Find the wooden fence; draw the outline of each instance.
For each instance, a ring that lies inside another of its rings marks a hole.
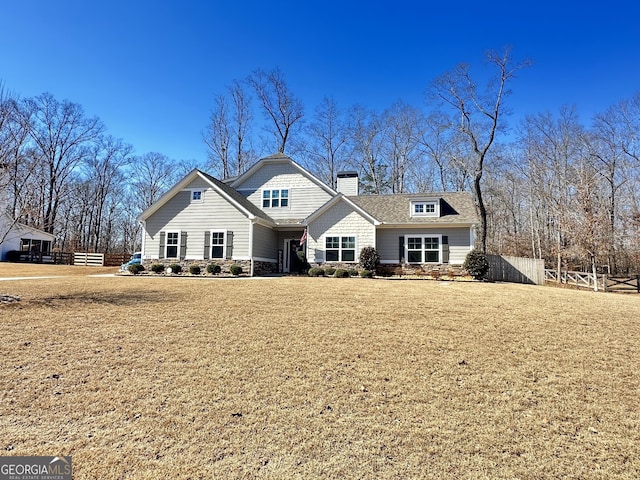
[[[125,253],[110,254],[92,253],[87,253],[75,252],[73,255],[73,265],[96,266],[119,266],[130,259],[130,255]]]
[[[486,255],[489,266],[487,278],[492,281],[497,281],[541,285],[545,284],[545,278],[544,261],[539,259],[494,255]]]
[[[640,275],[636,275],[635,277],[614,277],[605,275],[606,280],[605,287],[605,291],[618,292],[636,293],[640,293]]]
[[[572,271],[561,271],[559,275],[557,270],[546,269],[544,272],[546,281],[573,286],[579,288],[587,288],[596,291],[621,292],[640,293],[640,275],[625,277],[612,276],[605,274],[598,275],[593,273]]]
[[[94,253],[84,253],[74,252],[74,265],[77,266],[81,265],[86,266],[104,266],[104,254]]]

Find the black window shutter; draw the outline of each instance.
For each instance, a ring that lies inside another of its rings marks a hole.
[[[399,261],[400,265],[405,263],[404,253],[405,255],[404,242],[404,237],[402,236],[400,237],[399,238]]]
[[[186,232],[182,232],[180,236],[180,259],[184,259],[186,255],[187,238],[187,234]]]
[[[204,254],[203,258],[206,260],[210,258],[211,249],[210,246],[211,233],[206,231],[204,233]]]
[[[233,233],[232,231],[228,231],[226,232],[227,236],[227,249],[226,256],[227,260],[232,258],[233,246]]]
[[[160,232],[159,255],[158,259],[161,259],[165,257],[165,232],[163,231],[164,232]]]
[[[448,236],[442,236],[442,246],[443,258],[441,263],[449,263],[449,256],[450,258],[449,252],[450,254],[449,247]]]

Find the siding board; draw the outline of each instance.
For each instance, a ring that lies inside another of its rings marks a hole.
[[[154,213],[146,220],[145,239],[145,250],[143,254],[145,258],[158,258],[160,243],[160,232],[167,230],[179,230],[188,233],[188,239],[185,256],[186,259],[204,259],[204,232],[211,230],[230,230],[234,232],[234,240],[233,257],[249,257],[249,219],[212,189],[204,190],[202,203],[190,203],[190,193],[183,190],[167,201],[163,208]]]
[[[375,225],[367,219],[362,216],[345,202],[339,201],[325,212],[317,217],[309,226],[308,235],[308,257],[310,261],[319,262],[324,262],[325,238],[328,236],[356,236],[356,261],[358,261],[359,252],[363,247],[370,246],[376,247],[376,242]]]
[[[326,203],[332,197],[328,192],[305,176],[295,167],[287,163],[278,163],[274,164],[266,164],[240,185],[236,187],[246,198],[259,208],[264,210],[273,220],[300,219],[305,218]],[[262,208],[262,193],[263,189],[289,189],[289,206],[285,208]]]
[[[399,263],[399,237],[409,234],[424,235],[430,234],[447,236],[449,248],[449,263],[456,265],[462,264],[472,248],[470,244],[470,233],[469,228],[441,227],[442,228],[435,227],[431,228],[382,228],[378,230],[376,242],[379,255],[382,263]]]

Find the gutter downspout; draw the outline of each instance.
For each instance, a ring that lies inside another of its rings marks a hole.
[[[144,261],[145,255],[145,245],[146,221],[142,220],[139,222],[142,227],[141,237],[141,246],[142,258]],[[134,250],[135,252],[135,247]]]
[[[250,265],[250,276],[253,277],[254,275],[254,255],[253,248],[254,226],[256,219],[254,218],[256,217],[252,218],[250,222],[249,237],[249,243]]]

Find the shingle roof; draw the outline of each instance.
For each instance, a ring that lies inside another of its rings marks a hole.
[[[370,195],[349,196],[348,198],[384,224],[399,224],[403,225],[412,224],[475,224],[479,222],[471,195],[466,192],[448,192],[430,193],[408,194]],[[420,199],[441,199],[440,217],[411,217],[410,201]]]

